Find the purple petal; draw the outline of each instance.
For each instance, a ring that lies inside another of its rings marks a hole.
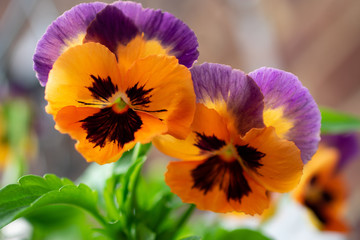
[[[34,63],[34,69],[41,85],[45,86],[47,82],[49,73],[55,61],[65,49],[69,46],[72,41],[78,38],[81,34],[85,34],[87,28],[91,21],[95,18],[96,14],[104,8],[107,5],[103,3],[84,3],[76,6],[63,14],[50,25],[44,35],[39,41],[37,45],[33,59]]]
[[[235,126],[240,134],[243,135],[252,128],[260,128],[264,127],[263,118],[263,112],[264,106],[263,97],[257,85],[252,79],[242,72],[238,70],[234,70],[229,66],[219,64],[205,63],[199,66],[194,66],[191,70],[197,102],[202,103],[206,105],[210,102],[217,104],[220,102],[225,102],[227,112],[235,119]]]
[[[321,119],[320,112],[314,100],[307,89],[303,86],[296,76],[290,73],[276,69],[263,67],[248,74],[253,78],[260,88],[264,96],[265,109],[275,109],[283,106],[283,116],[288,119],[292,120],[293,126],[286,134],[286,139],[294,142],[301,151],[301,157],[304,163],[310,160],[314,153],[316,152],[320,138],[320,121]]]
[[[359,142],[357,136],[357,134],[353,133],[343,133],[345,134],[327,135],[329,134],[323,135],[321,137],[321,142],[328,146],[337,148],[339,150],[340,154],[340,159],[338,163],[338,171],[350,161],[355,159],[359,152]]]
[[[85,42],[98,42],[104,45],[111,51],[116,54],[117,47],[119,43],[125,45],[139,33],[138,29],[135,25],[132,20],[125,16],[121,10],[114,6],[108,5],[100,12],[96,16],[87,29],[86,35],[84,41]]]
[[[198,57],[199,54],[197,50],[198,44],[197,39],[193,31],[184,23],[169,13],[160,10],[148,9],[144,9],[140,4],[132,2],[125,2],[119,1],[112,4],[122,10],[124,14],[134,21],[135,25],[139,27],[140,31],[142,31],[147,39],[154,39],[159,40],[164,47],[171,49],[170,54],[176,56],[181,64],[185,65],[187,67],[191,67],[193,63]]]

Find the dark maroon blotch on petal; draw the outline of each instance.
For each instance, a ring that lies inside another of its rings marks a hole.
[[[114,6],[108,5],[100,12],[96,16],[96,17],[87,28],[86,35],[83,42],[98,42],[107,47],[111,51],[115,54],[119,44],[125,45],[128,43],[139,34],[139,31],[132,20],[124,15],[123,12]]]
[[[93,97],[99,100],[104,102],[108,102],[109,98],[118,91],[118,86],[114,84],[109,76],[106,78],[102,79],[100,76],[96,77],[93,75],[89,76],[93,79],[93,85],[90,87],[88,87],[89,91],[91,92]]]
[[[140,4],[132,2],[125,2],[119,1],[112,4],[122,10],[124,14],[134,21],[135,25],[139,28],[141,32],[144,32],[146,39],[154,39],[160,41],[165,48],[170,48],[170,54],[176,56],[180,64],[184,65],[187,67],[191,67],[199,55],[197,38],[194,33],[186,24],[169,13],[158,10],[143,8]]]
[[[220,190],[225,192],[228,201],[231,200],[241,202],[241,200],[244,196],[248,196],[251,191],[251,189],[244,175],[244,171],[241,166],[239,162],[235,161],[229,162],[224,161],[218,156],[212,156],[207,159],[190,172],[194,182],[192,188],[196,188],[204,192],[205,195],[216,186]]]
[[[134,106],[138,106],[140,105],[143,107],[148,107],[148,104],[151,103],[150,99],[152,95],[150,94],[153,89],[154,88],[146,89],[145,91],[144,87],[146,86],[138,86],[138,84],[137,82],[134,86],[130,87],[126,90],[126,93],[130,100],[132,105]]]
[[[202,133],[195,132],[196,136],[196,142],[194,145],[199,148],[203,151],[209,151],[207,152],[215,151],[220,149],[227,144],[226,143],[224,140],[218,139],[215,135],[211,136],[207,136],[204,134],[200,134]]]
[[[112,107],[106,107],[108,108],[103,108],[98,112],[93,115],[81,120],[82,124],[82,128],[86,130],[87,134],[86,138],[92,143],[94,143],[94,147],[100,146],[102,148],[108,143],[116,143],[119,147],[123,147],[127,143],[131,142],[135,139],[134,135],[141,127],[143,123],[141,119],[137,114],[137,113],[130,108],[126,111],[122,113],[117,113],[113,111]]]
[[[235,146],[238,154],[241,158],[243,162],[247,167],[256,172],[256,170],[262,166],[261,159],[267,155],[263,153],[258,151],[254,148],[248,145],[244,145],[240,146],[241,145],[237,145]]]

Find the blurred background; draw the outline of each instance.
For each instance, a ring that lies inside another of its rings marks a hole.
[[[198,37],[200,56],[197,63],[212,62],[227,64],[249,73],[259,67],[266,66],[280,68],[295,74],[309,90],[319,105],[330,107],[360,117],[360,1],[356,0],[270,0],[181,0],[140,0],[144,7],[160,8],[173,14],[190,26]],[[74,179],[78,177],[88,164],[74,149],[74,142],[67,135],[63,135],[54,130],[54,123],[51,116],[45,113],[44,88],[40,86],[33,70],[32,56],[37,42],[45,32],[48,25],[65,11],[82,2],[91,1],[59,0],[0,0],[0,102],[4,104],[14,101],[20,101],[29,111],[29,132],[30,139],[26,141],[26,156],[31,159],[29,172],[41,175],[47,172]],[[353,193],[350,206],[352,208],[348,217],[354,229],[348,238],[359,239],[360,233],[360,190],[358,186],[360,165],[360,161],[355,161],[344,169],[350,183],[350,188]],[[109,3],[113,1],[103,1]],[[155,149],[153,154],[157,154]]]

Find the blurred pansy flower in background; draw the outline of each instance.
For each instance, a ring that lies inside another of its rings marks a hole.
[[[136,142],[147,143],[156,135],[166,133],[178,138],[186,138],[195,110],[195,97],[189,68],[198,57],[197,40],[193,32],[182,22],[171,14],[151,9],[144,9],[138,3],[118,1],[110,5],[102,3],[86,3],[78,5],[66,12],[51,24],[38,43],[34,57],[34,68],[41,84],[46,86],[45,99],[49,102],[45,110],[54,116],[56,124],[55,128],[77,140],[76,149],[89,161],[94,161],[101,164],[117,161],[124,151],[131,149]]]
[[[341,170],[350,161],[351,161],[358,152],[358,143],[355,134],[340,134],[338,135],[325,135],[323,136],[318,150],[311,161],[304,167],[304,174],[299,185],[295,190],[293,196],[295,200],[305,206],[309,211],[312,222],[321,230],[328,231],[346,232],[349,231],[349,227],[344,218],[348,196],[347,186],[345,178]]]
[[[4,108],[1,104],[0,107],[0,169],[4,168],[5,164],[6,164],[9,152],[9,145],[7,135],[7,131],[6,121],[4,115]]]
[[[247,75],[226,65],[204,63],[191,69],[197,103],[194,120],[191,127],[192,133],[184,140],[179,140],[169,135],[157,136],[152,143],[163,152],[183,161],[170,162],[164,179],[173,192],[179,196],[184,202],[196,204],[199,209],[220,212],[240,211],[249,214],[261,214],[269,205],[268,191],[275,192],[287,192],[296,187],[302,174],[303,163],[307,162],[315,152],[318,146],[320,127],[320,114],[316,104],[308,91],[293,74],[272,68],[261,68]]]
[[[29,162],[37,158],[37,136],[32,125],[33,118],[31,105],[29,104],[27,99],[19,97],[15,98],[2,99],[0,106],[0,168],[3,174],[2,183],[6,183],[14,181],[19,177],[27,172],[29,163]]]

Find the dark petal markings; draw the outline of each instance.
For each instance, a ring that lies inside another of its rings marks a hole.
[[[215,135],[211,136],[207,136],[198,132],[195,132],[196,136],[196,144],[193,144],[197,147],[204,151],[212,151],[221,149],[222,147],[226,145],[225,141],[218,139]]]
[[[336,196],[328,190],[322,187],[320,182],[319,181],[319,175],[315,175],[310,179],[309,184],[309,188],[306,190],[304,200],[304,205],[308,207],[316,216],[321,223],[326,224],[327,224],[328,220],[326,216],[326,210],[332,203],[336,198]],[[321,191],[319,197],[317,198],[313,198],[311,192],[314,191],[318,191],[320,190]]]
[[[148,108],[151,102],[150,98],[153,96],[150,94],[153,89],[154,88],[150,88],[145,90],[145,86],[139,86],[139,83],[136,83],[135,85],[131,87],[126,90],[126,93],[129,99],[130,99],[131,105],[135,106],[135,110],[139,110],[140,109],[136,109],[136,106],[140,106],[144,108]],[[147,110],[141,109],[142,111],[149,112],[163,112],[167,111],[166,109],[152,110]]]
[[[96,15],[95,19],[91,22],[86,31],[86,35],[83,41],[84,43],[89,42],[97,42],[105,46],[112,52],[117,55],[117,49],[119,44],[126,45],[134,38],[139,34],[139,30],[132,20],[127,17],[121,10],[114,6],[108,5],[101,11]]]
[[[243,174],[244,172],[241,166],[238,161],[228,162],[224,161],[218,156],[212,156],[199,165],[191,171],[191,175],[193,179],[194,183],[192,188],[196,188],[202,191],[206,194],[216,186],[221,190],[225,192],[228,200],[234,200],[240,202],[243,196],[247,196],[252,191],[246,179]]]
[[[86,140],[87,139],[96,145],[94,147],[100,146],[102,148],[109,142],[116,143],[119,147],[123,147],[125,144],[134,140],[134,133],[140,129],[143,123],[140,117],[130,108],[126,111],[122,113],[117,113],[113,111],[111,107],[107,107],[102,109],[97,113],[82,120],[79,122],[82,122],[82,128],[86,130],[87,134]]]
[[[262,166],[264,165],[260,162],[260,160],[267,155],[263,153],[258,151],[254,148],[247,145],[243,145],[243,146],[236,145],[236,149],[238,154],[241,158],[246,166],[247,167],[253,170],[255,170]]]
[[[148,107],[148,105],[151,101],[150,102],[151,95],[148,94],[154,89],[152,88],[145,90],[144,87],[146,86],[138,86],[138,83],[137,83],[132,87],[127,89],[126,92],[126,93],[130,100],[132,105],[137,106],[137,105],[141,105],[144,107]]]
[[[329,221],[328,220],[324,213],[326,211],[324,211],[327,206],[323,206],[324,202],[320,201],[318,202],[314,202],[309,199],[305,198],[304,203],[304,205],[308,207],[315,215],[320,222],[324,224],[325,224]]]
[[[88,88],[94,98],[103,102],[107,102],[110,97],[118,91],[118,86],[114,84],[109,76],[106,78],[102,79],[100,76],[96,77],[94,75],[90,75],[90,77],[94,80],[92,86]]]

